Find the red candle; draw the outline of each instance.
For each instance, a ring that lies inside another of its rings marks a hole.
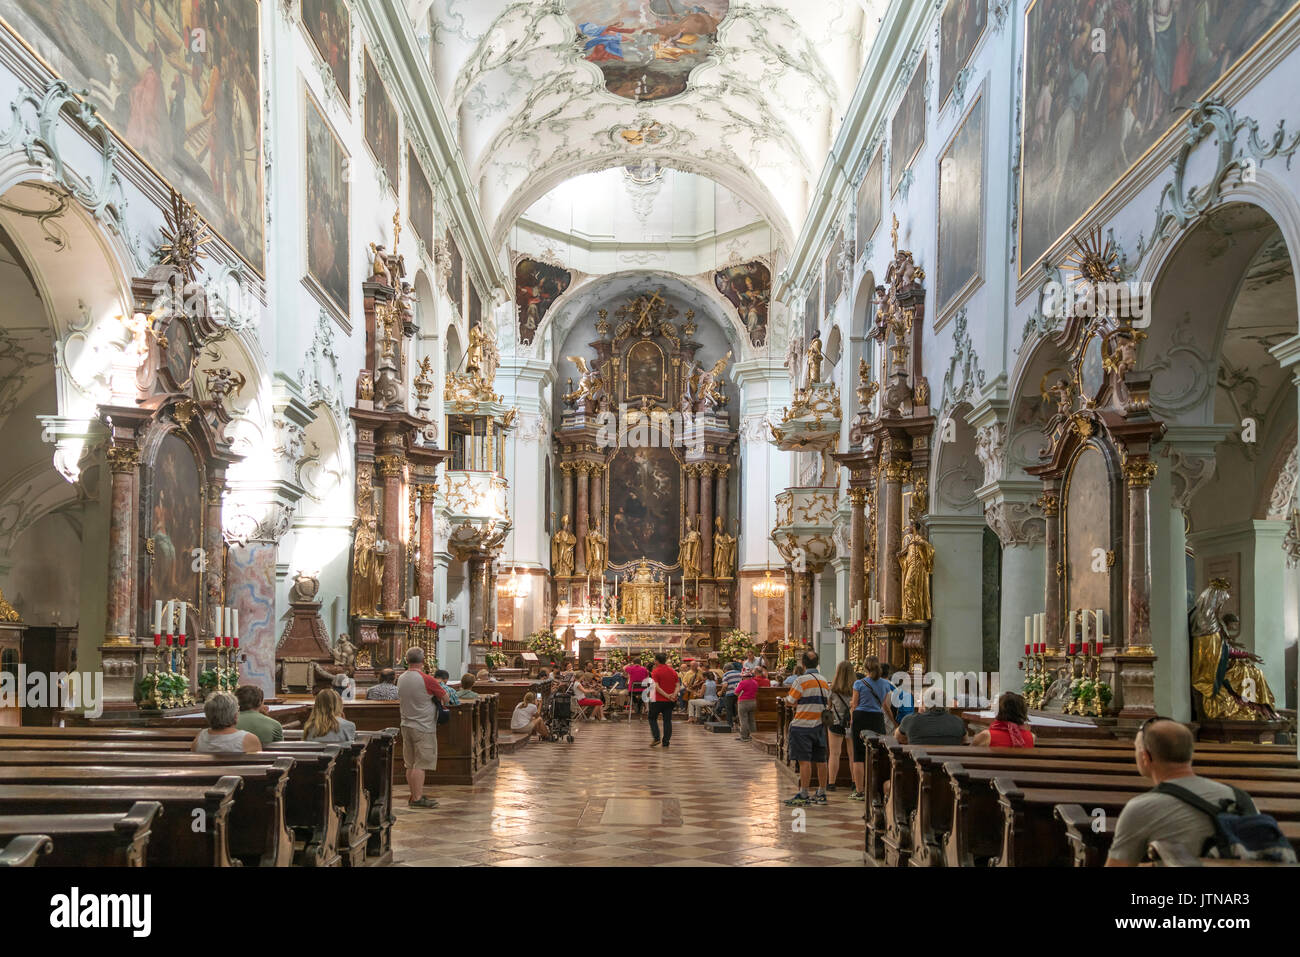
[[[1093,649],[1094,655],[1100,655],[1102,651],[1103,643],[1101,640],[1094,640],[1093,645]]]
[[[173,636],[170,634],[166,634],[166,643],[168,647],[172,646],[173,642]]]
[[[1031,648],[1031,644],[1026,643],[1025,648],[1025,655],[1028,656],[1032,654]]]
[[[161,646],[161,635],[155,632],[153,640],[155,647]]]
[[[237,637],[233,639],[233,644],[235,648],[238,648],[239,644],[239,640]]]
[[[1074,642],[1070,642],[1068,646],[1068,654],[1072,656],[1077,654],[1077,644]]]

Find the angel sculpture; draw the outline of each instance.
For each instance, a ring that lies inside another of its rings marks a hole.
[[[384,244],[368,243],[371,253],[372,273],[369,281],[392,286],[392,277],[388,267],[387,257]]]
[[[567,356],[568,360],[576,365],[581,375],[577,389],[563,396],[564,403],[568,403],[583,400],[583,411],[591,411],[605,391],[603,377],[593,368],[589,366],[585,357],[579,356]]]
[[[699,401],[702,407],[701,411],[714,412],[721,405],[725,404],[726,397],[722,387],[723,383],[723,371],[733,355],[729,350],[725,356],[718,360],[711,369],[700,377],[698,391]]]
[[[230,394],[239,395],[246,382],[246,377],[241,373],[225,367],[205,369],[206,386],[209,392],[213,397],[224,401]]]
[[[859,385],[856,391],[860,410],[863,415],[869,414],[871,403],[880,386],[870,378],[870,366],[865,358],[860,358],[858,370]]]

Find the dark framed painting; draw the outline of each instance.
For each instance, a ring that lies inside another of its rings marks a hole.
[[[350,110],[351,102],[351,36],[350,15],[344,0],[301,0],[301,16],[304,29],[321,58],[330,69],[339,93]]]
[[[476,324],[482,321],[482,301],[476,285],[472,280],[468,284],[468,319],[471,326]]]
[[[667,363],[663,350],[655,343],[647,340],[643,340],[633,344],[624,357],[625,373],[624,400],[629,403],[644,398],[664,401],[666,397],[666,377]]]
[[[610,564],[619,568],[644,559],[668,568],[677,567],[681,527],[682,487],[680,464],[672,449],[664,446],[618,448],[607,471],[608,539]]]
[[[1027,8],[1022,127],[1023,156],[1019,210],[1019,272],[1022,277],[1062,238],[1074,232],[1081,221],[1146,154],[1178,125],[1190,106],[1210,94],[1236,66],[1296,5],[1294,0],[1148,0],[1140,4],[1097,3],[1093,0],[1033,0]],[[1105,54],[1094,52],[1094,36],[1107,37]],[[1130,70],[1109,69],[1110,63],[1130,63]]]
[[[770,270],[766,264],[756,261],[724,268],[714,273],[715,288],[733,305],[754,346],[764,346],[767,337],[771,290]]]
[[[395,195],[399,195],[401,146],[399,138],[399,122],[396,108],[380,76],[368,49],[364,56],[365,86],[364,125],[365,140],[375,160],[383,170]]]
[[[195,549],[202,549],[203,476],[196,453],[189,443],[176,432],[168,432],[162,438],[155,451],[151,467],[147,467],[148,485],[148,513],[144,524],[148,541],[141,553],[148,564],[147,579],[149,587],[144,603],[149,612],[142,620],[153,621],[151,601],[182,600],[190,604],[188,632],[194,634],[201,623],[195,619],[200,597],[201,575],[195,568]]]
[[[515,289],[520,341],[527,345],[532,343],[545,315],[555,300],[565,292],[571,283],[571,273],[557,266],[525,258],[518,260],[515,269]]]
[[[952,91],[958,74],[965,68],[981,38],[987,22],[987,0],[949,0],[942,13],[940,31],[939,80],[939,102],[942,109]]]
[[[836,233],[834,239],[828,249],[824,265],[824,277],[825,299],[824,310],[826,314],[832,313],[844,290],[844,284],[843,273],[839,266],[844,250],[844,235],[842,229]]]
[[[304,87],[305,168],[304,185],[306,271],[309,281],[323,293],[327,302],[344,318],[348,316],[349,293],[350,231],[349,227],[350,187],[348,176],[348,158],[343,147],[311,93]]]
[[[981,88],[938,160],[938,234],[937,279],[938,325],[982,282],[984,267],[984,172],[986,99]]]
[[[585,60],[595,65],[603,74],[606,88],[613,94],[636,101],[654,101],[685,92],[691,72],[708,58],[716,42],[718,26],[729,14],[730,0],[692,0],[688,3],[671,0],[566,0],[565,7],[575,27],[575,46]]]
[[[464,311],[463,290],[463,259],[453,233],[449,228],[446,234],[447,252],[447,272],[445,290],[457,314],[462,315]]]
[[[857,254],[861,256],[881,222],[883,201],[883,145],[878,147],[867,167],[856,197],[857,236]]]
[[[925,143],[926,105],[925,89],[927,73],[927,55],[922,55],[916,71],[908,85],[891,122],[891,195],[896,193],[906,170],[910,167]]]
[[[88,90],[87,100],[124,144],[187,198],[221,238],[260,276],[265,271],[261,98],[260,6],[256,0],[194,0],[184,3],[140,2],[51,2],[47,0],[5,0],[0,15],[9,28],[73,88]]]
[[[432,251],[434,231],[434,195],[431,185],[413,148],[408,142],[407,150],[408,188],[408,215],[413,229],[428,250]]]

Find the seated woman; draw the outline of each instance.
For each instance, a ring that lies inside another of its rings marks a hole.
[[[340,695],[331,688],[327,688],[320,691],[316,696],[313,708],[303,725],[303,740],[324,743],[349,743],[356,739],[356,727],[355,723],[343,717],[343,703]]]
[[[972,741],[972,745],[978,747],[982,746],[1020,748],[1030,748],[1034,746],[1035,737],[1029,729],[1028,711],[1025,700],[1021,695],[1006,691],[1000,696],[996,718],[989,728],[978,733]]]
[[[258,752],[263,750],[258,735],[238,729],[239,707],[238,702],[234,695],[227,692],[219,692],[209,696],[204,704],[204,714],[209,726],[200,730],[194,740],[191,750],[198,753],[227,753]]]
[[[543,719],[538,713],[539,709],[536,692],[529,691],[512,712],[511,723],[512,732],[525,735],[526,740],[535,734],[544,739],[549,739],[550,733]]]
[[[577,678],[574,688],[577,698],[577,704],[581,707],[591,707],[593,718],[598,721],[608,720],[604,713],[604,703],[601,693],[600,685],[591,673],[584,673]]]
[[[700,696],[691,698],[688,703],[688,723],[700,723],[700,714],[705,708],[716,706],[718,698],[716,674],[711,670],[705,672]]]

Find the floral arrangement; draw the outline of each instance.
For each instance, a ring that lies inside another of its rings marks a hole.
[[[1044,673],[1036,671],[1026,675],[1023,686],[1023,694],[1027,701],[1032,702],[1039,700],[1046,690],[1046,679]]]
[[[1084,676],[1073,679],[1070,690],[1074,714],[1100,716],[1113,698],[1113,691],[1108,683],[1096,678]]]
[[[224,691],[232,692],[238,687],[239,681],[238,668],[208,668],[198,675],[198,687],[205,697],[215,692]]]
[[[506,665],[507,657],[504,652],[487,652],[484,656],[485,665],[490,670]]]
[[[531,634],[528,639],[527,644],[528,649],[538,655],[540,660],[557,662],[562,661],[565,653],[565,645],[553,631],[543,630]]]
[[[721,656],[723,661],[742,660],[753,648],[754,634],[738,629],[732,629],[723,636],[720,643]]]
[[[682,667],[682,658],[680,652],[676,651],[669,651],[667,654],[668,658],[668,662],[675,670],[680,671]]]
[[[619,672],[627,664],[628,658],[627,652],[623,649],[619,648],[613,648],[606,652],[606,664],[612,671]]]
[[[188,676],[182,672],[156,671],[145,675],[139,683],[139,697],[141,702],[158,706],[168,706],[181,703],[188,694],[189,684]]]
[[[638,654],[637,659],[640,664],[648,669],[652,669],[655,665],[655,653],[649,650],[644,650]]]

